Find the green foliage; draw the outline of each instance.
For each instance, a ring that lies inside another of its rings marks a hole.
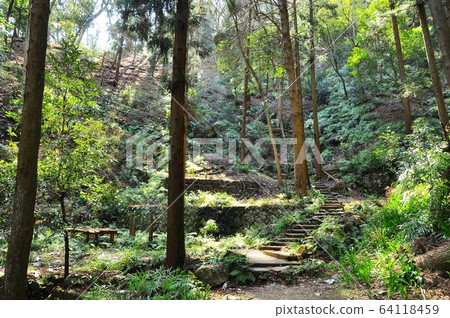
[[[208,236],[213,236],[218,234],[219,232],[219,228],[215,220],[209,219],[211,220],[206,221],[204,226],[200,229],[200,233],[203,235]]]
[[[318,116],[322,127],[328,127],[321,134],[321,141],[325,147],[334,147],[339,146],[341,152],[346,156],[351,157],[358,150],[366,147],[372,143],[374,135],[380,135],[382,126],[378,116],[374,111],[376,105],[370,104],[360,104],[349,101],[342,101],[342,97],[334,100],[328,105],[321,107]]]
[[[341,168],[342,180],[350,187],[359,189],[362,191],[372,193],[382,193],[387,185],[394,181],[396,169],[400,155],[401,145],[399,136],[388,128],[379,138],[378,143],[359,152],[349,160],[341,162]]]
[[[401,89],[398,76],[397,61],[389,4],[389,0],[377,0],[370,3],[367,9],[361,15],[357,23],[358,31],[355,41],[357,43],[350,53],[347,62],[352,74],[356,80],[365,90],[366,95],[379,93],[380,87],[384,93],[391,91],[402,94],[406,92],[409,95],[416,93],[418,89],[427,87],[423,71],[426,66],[422,62],[420,57],[425,55],[421,31],[417,28],[412,27],[414,19],[412,12],[401,8],[395,11],[397,18],[404,57],[407,61],[407,86]]]
[[[44,103],[41,151],[39,165],[39,173],[41,180],[40,188],[53,195],[63,193],[68,196],[76,195],[89,202],[96,203],[95,194],[105,190],[104,178],[108,170],[115,161],[114,156],[120,134],[120,130],[104,123],[95,116],[98,106],[95,100],[97,96],[98,87],[93,76],[94,64],[83,58],[83,51],[67,41],[62,41],[62,50],[57,54],[49,53],[48,57],[51,65],[51,71],[47,73]]]
[[[352,249],[346,252],[340,260],[341,264],[346,267],[344,274],[344,279],[353,285],[355,279],[367,284],[378,282],[388,290],[388,296],[394,296],[398,291],[403,299],[408,299],[410,293],[415,291],[415,289],[421,285],[420,268],[416,268],[411,252],[397,241],[393,241],[383,248],[379,248],[374,251],[368,250],[361,245],[356,249]]]
[[[319,228],[315,229],[311,234],[314,238],[314,241],[319,243],[322,249],[323,249],[335,257],[343,250],[346,248],[347,237],[343,230],[343,226],[336,217],[326,217],[321,224]]]
[[[187,195],[186,199],[189,205],[204,207],[206,206],[221,207],[233,205],[237,202],[233,196],[228,194],[224,192],[215,192],[215,193],[207,191],[203,191],[199,190],[198,192],[193,192]]]
[[[90,292],[83,296],[83,299],[125,299],[170,300],[204,300],[209,298],[210,294],[209,288],[198,281],[192,273],[179,270],[171,270],[161,267],[152,271],[144,272],[139,272],[131,276],[128,280],[125,293],[121,293],[113,287],[103,286],[95,286]]]
[[[115,219],[121,224],[127,224],[130,215],[134,215],[138,219],[140,224],[148,224],[149,220],[149,212],[159,211],[167,202],[167,190],[164,186],[164,179],[168,176],[164,171],[150,170],[147,182],[142,182],[136,181],[136,187],[127,186],[122,189],[114,191],[114,193],[106,193],[106,197],[102,199],[102,204],[96,210],[98,217],[105,220]]]
[[[401,295],[402,298],[408,298],[410,293],[414,293],[421,284],[420,269],[415,266],[410,246],[416,238],[432,236],[444,238],[448,238],[450,221],[449,214],[449,175],[450,159],[449,154],[441,151],[442,142],[432,133],[433,129],[421,119],[414,124],[414,134],[406,137],[404,142],[405,146],[396,148],[396,143],[384,150],[384,154],[396,163],[394,167],[400,179],[389,192],[387,202],[380,208],[370,208],[367,212],[361,211],[368,220],[360,239],[352,248],[344,252],[341,261],[346,267],[348,271],[343,277],[350,282],[355,278],[367,284],[379,282],[386,288],[389,296]]]
[[[244,255],[234,254],[230,254],[224,258],[225,263],[230,267],[230,275],[236,283],[241,284],[245,284],[249,282],[253,282],[254,283],[256,279],[252,272],[249,270],[250,266],[246,261],[246,257]]]
[[[2,151],[2,155],[0,158],[0,211],[5,207],[11,207],[12,205],[13,194],[15,183],[15,175],[17,163],[15,157],[16,157],[17,149],[13,143],[10,147],[0,145],[0,150]],[[1,218],[0,220],[0,229],[1,227]]]
[[[290,271],[291,274],[296,276],[301,275],[316,275],[325,269],[325,262],[322,260],[313,258],[303,259],[300,265],[296,266],[292,269]]]

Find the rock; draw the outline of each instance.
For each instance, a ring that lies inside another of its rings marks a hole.
[[[78,293],[73,290],[65,290],[61,287],[60,286],[53,288],[53,289],[51,293],[48,297],[48,299],[57,300],[57,299],[62,300],[74,300],[78,299],[79,295]]]
[[[208,265],[203,265],[196,270],[194,274],[200,281],[213,287],[219,286],[223,284],[229,280],[229,268],[226,264],[220,263],[222,264]]]
[[[324,281],[329,285],[333,285],[335,282],[335,280],[333,279],[328,279]]]
[[[70,274],[70,275],[65,278],[64,283],[64,287],[81,286],[88,285],[91,281],[92,278],[90,276],[86,276]]]

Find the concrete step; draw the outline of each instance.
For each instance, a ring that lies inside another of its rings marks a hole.
[[[286,230],[286,233],[292,233],[290,234],[301,233],[309,233],[315,229],[308,229],[294,228],[296,229],[292,228],[290,228]]]
[[[265,245],[261,247],[261,250],[266,251],[270,250],[271,251],[278,251],[282,250],[285,246],[283,242],[283,245]]]
[[[284,234],[283,232],[283,236],[287,238],[300,239],[304,238],[305,236],[309,234],[309,232],[290,233],[285,232]]]
[[[289,228],[290,229],[315,229],[319,227],[321,225],[319,224],[297,224],[293,223]]]
[[[290,243],[297,243],[301,241],[303,239],[308,237],[309,236],[306,236],[297,238],[288,237],[281,237],[277,238],[277,241],[284,242],[287,246]]]
[[[321,208],[320,207],[319,212],[326,213],[341,212],[342,214],[343,210],[342,208],[338,209],[340,208]]]
[[[279,246],[283,247],[285,246],[285,242],[279,241],[270,241],[269,243],[264,246]]]
[[[345,214],[343,211],[335,210],[319,210],[319,212],[315,213],[314,216],[319,216],[323,215],[327,216],[332,215],[341,216]]]
[[[266,255],[279,259],[287,261],[298,261],[298,257],[289,253],[285,252],[277,251],[264,250],[263,253]]]
[[[297,261],[289,261],[271,256],[265,254],[264,251],[256,250],[232,250],[233,253],[237,254],[244,255],[248,264],[252,267],[275,267],[280,266],[297,265],[301,264]]]
[[[292,268],[294,268],[298,266],[298,264],[295,264],[293,265],[276,266],[272,267],[250,267],[249,270],[254,273],[263,273],[278,272],[282,272]]]

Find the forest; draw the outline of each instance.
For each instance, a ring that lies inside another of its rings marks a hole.
[[[67,300],[302,300],[449,300],[450,291],[450,0],[0,0],[0,299]]]

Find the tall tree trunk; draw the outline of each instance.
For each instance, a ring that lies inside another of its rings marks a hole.
[[[8,24],[9,20],[10,16],[11,16],[15,0],[14,2],[14,0],[10,0],[6,14],[5,20]]]
[[[433,84],[434,92],[438,109],[439,118],[440,120],[443,133],[443,137],[445,141],[449,142],[447,129],[448,127],[448,114],[445,103],[441,84],[436,62],[430,34],[428,26],[427,18],[423,0],[418,0],[417,3],[418,13],[422,30],[423,37],[424,43],[426,49],[428,64],[430,69],[431,77]]]
[[[278,106],[277,117],[280,130],[281,130],[282,137],[285,138],[285,134],[283,121],[284,107],[283,103],[284,87],[283,82],[283,78],[282,76],[279,80],[279,87]]]
[[[279,0],[278,7],[280,12],[281,24],[281,29],[283,41],[283,49],[285,57],[286,70],[288,77],[290,89],[291,109],[291,113],[293,133],[293,138],[296,139],[296,144],[294,144],[294,181],[296,194],[300,196],[307,195],[308,178],[308,172],[306,160],[306,147],[304,147],[305,139],[304,123],[302,102],[301,93],[299,97],[299,92],[301,92],[300,75],[300,65],[297,65],[297,74],[296,70],[294,58],[292,51],[292,44],[290,34],[290,26],[286,0]]]
[[[69,274],[69,270],[70,266],[69,261],[70,252],[69,247],[69,237],[67,227],[67,215],[65,205],[65,201],[66,193],[62,190],[59,194],[60,205],[62,216],[62,221],[64,229],[63,228],[64,234],[64,278],[66,278]]]
[[[344,92],[344,96],[347,101],[349,97],[347,89],[345,79],[341,73],[340,74],[338,62],[336,57],[335,57],[334,53],[331,53],[331,57],[332,61],[330,59],[330,63],[333,69],[337,75],[340,79],[341,80]]]
[[[316,86],[316,59],[315,36],[315,32],[314,9],[313,0],[309,0],[310,26],[311,27],[310,34],[310,60],[311,90],[311,94],[313,110],[313,119],[314,129],[315,145],[316,169],[316,174],[319,179],[323,175],[321,157],[320,137],[318,117],[317,91]]]
[[[401,101],[404,108],[405,116],[405,128],[406,134],[412,134],[412,118],[410,102],[409,95],[405,96],[406,78],[406,74],[403,55],[401,42],[397,20],[396,16],[393,14],[391,17],[394,37],[396,49],[398,66],[399,75],[401,83],[402,88],[400,92],[401,94]],[[389,0],[390,10],[394,10],[395,8],[394,0]]]
[[[444,0],[444,8],[446,20],[448,25],[450,26],[450,0]]]
[[[120,67],[122,56],[124,40],[124,35],[122,34],[120,39],[118,48],[117,52],[117,56],[115,64],[115,75],[113,83],[113,86],[116,87],[118,86],[119,79],[120,73]]]
[[[187,98],[186,94],[187,84],[187,45],[189,13],[189,0],[178,0],[176,9],[175,32],[173,55],[172,90],[170,124],[170,153],[168,187],[168,206],[167,229],[167,244],[166,261],[168,267],[175,268],[183,268],[185,257],[184,218],[185,165],[185,150],[187,127]]]
[[[432,16],[435,29],[436,36],[440,50],[442,65],[447,81],[447,85],[450,90],[450,26],[448,23],[444,6],[441,0],[430,0],[428,1]]]
[[[9,19],[12,13],[13,8],[14,4],[14,0],[11,0],[8,7],[6,14],[5,20],[7,24],[9,23]],[[7,44],[7,32],[4,37],[4,40],[6,46]]]
[[[269,107],[263,87],[261,81],[259,77],[253,68],[250,62],[249,55],[246,55],[242,44],[240,39],[239,32],[237,17],[233,15],[234,24],[236,32],[237,38],[237,43],[242,56],[246,64],[247,69],[249,70],[254,79],[257,84],[258,90],[262,99],[268,126],[269,134],[273,150],[275,160],[276,164],[278,183],[280,187],[284,185],[282,178],[281,170],[281,166],[278,154],[277,146],[274,138],[273,129],[271,123],[271,119],[269,111]]]
[[[34,212],[37,183],[37,166],[41,129],[42,106],[45,77],[45,62],[47,42],[49,11],[49,0],[31,0],[30,22],[29,49],[26,70],[24,101],[19,149],[15,191],[13,209],[11,219],[11,227],[5,269],[4,294],[7,299],[24,299],[26,296],[27,270],[34,224]]]
[[[246,135],[246,122],[248,103],[248,93],[249,75],[249,71],[248,67],[245,67],[244,74],[244,81],[243,104],[242,122],[241,139],[241,151],[240,156],[241,162],[243,162],[245,158],[245,142],[244,142]],[[250,52],[250,38],[249,36],[247,37],[246,56],[249,56]],[[248,28],[250,32],[251,22],[251,14],[252,10],[249,10],[248,23]]]
[[[129,16],[129,11],[126,10],[123,14],[122,21],[121,31],[121,35],[118,49],[115,61],[115,76],[113,84],[116,88],[119,82],[120,70],[121,61],[123,52],[123,48],[125,37],[125,33],[127,30],[127,24]]]

